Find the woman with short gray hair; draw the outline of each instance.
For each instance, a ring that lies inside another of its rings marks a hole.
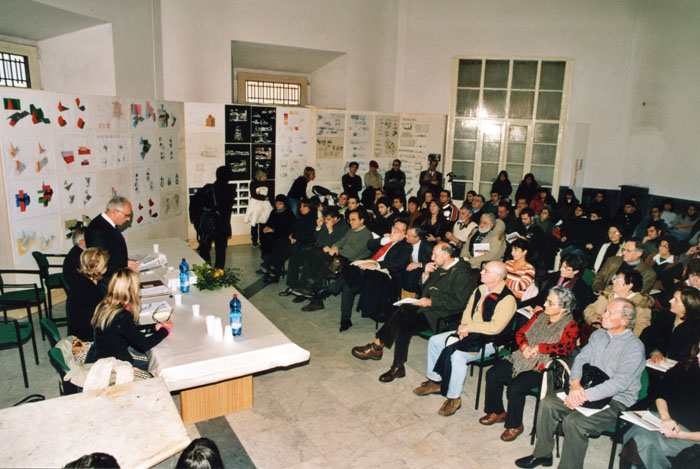
[[[541,374],[551,354],[568,355],[575,347],[579,330],[578,325],[571,312],[575,307],[575,298],[571,291],[563,287],[555,286],[549,292],[543,311],[536,312],[528,322],[515,334],[518,350],[511,355],[500,361],[486,373],[485,414],[479,421],[482,425],[491,425],[505,420],[505,430],[501,436],[502,441],[514,441],[523,431],[522,418],[526,394],[534,387],[541,383]],[[508,408],[504,409],[502,398],[504,386],[507,386]]]

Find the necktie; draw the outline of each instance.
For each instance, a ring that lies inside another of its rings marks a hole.
[[[372,260],[377,261],[382,258],[382,257],[389,249],[394,243],[393,242],[389,242],[381,248],[372,256]]]

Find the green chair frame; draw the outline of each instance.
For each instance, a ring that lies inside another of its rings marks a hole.
[[[4,320],[8,319],[7,310],[26,308],[28,316],[31,316],[31,307],[36,307],[40,321],[43,317],[42,304],[45,304],[45,294],[44,290],[39,288],[36,283],[18,284],[11,284],[5,283],[2,277],[4,274],[15,275],[20,274],[35,275],[39,275],[39,270],[11,269],[0,269],[0,309],[2,309]],[[16,291],[5,291],[9,288]],[[42,339],[44,339],[43,331],[42,333]]]
[[[64,289],[62,280],[63,276],[62,272],[50,273],[50,269],[55,268],[62,268],[62,264],[49,264],[49,258],[65,258],[66,254],[46,254],[39,251],[33,251],[32,254],[36,262],[39,269],[39,275],[42,289],[45,293],[44,305],[47,312],[47,317],[51,318],[58,324],[64,325],[68,321],[64,318],[57,319],[53,317],[53,307],[51,291],[55,289]]]
[[[48,352],[49,359],[51,364],[57,372],[59,376],[59,389],[60,395],[68,395],[77,393],[82,391],[82,388],[80,388],[69,381],[64,381],[64,377],[70,370],[65,362],[62,351],[56,347],[52,347]]]
[[[44,335],[48,338],[51,347],[55,347],[58,341],[61,340],[61,337],[57,326],[53,320],[47,317],[40,319],[40,326]]]
[[[0,348],[18,347],[25,388],[29,387],[23,347],[24,343],[31,339],[33,347],[36,365],[39,365],[37,348],[33,325],[30,312],[28,312],[28,322],[19,322],[17,319],[7,318],[0,319]]]

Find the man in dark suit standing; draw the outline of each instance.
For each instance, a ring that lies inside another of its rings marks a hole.
[[[103,248],[108,251],[110,255],[106,273],[103,277],[101,282],[107,285],[113,273],[120,269],[127,267],[133,270],[138,270],[139,263],[128,259],[128,252],[125,240],[119,228],[130,220],[133,214],[131,203],[125,197],[115,196],[108,203],[104,212],[93,219],[88,226],[85,235],[86,246]]]

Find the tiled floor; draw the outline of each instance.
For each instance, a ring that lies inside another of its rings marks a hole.
[[[307,365],[266,373],[255,377],[255,408],[225,416],[255,465],[260,468],[319,467],[426,467],[495,468],[514,467],[513,460],[532,453],[528,435],[523,434],[515,442],[505,443],[499,439],[503,426],[484,427],[477,422],[483,411],[474,410],[476,376],[467,379],[462,397],[463,407],[450,418],[436,414],[444,399],[440,396],[417,397],[411,392],[424,378],[427,341],[416,337],[411,344],[405,378],[385,384],[378,381],[378,376],[390,367],[391,351],[380,361],[360,361],[350,354],[351,347],[372,341],[375,330],[374,322],[354,314],[354,326],[346,332],[338,333],[340,297],[327,300],[325,310],[307,313],[299,311],[302,304],[292,303],[291,298],[278,296],[285,286],[281,283],[265,287],[249,299],[294,342],[310,351],[312,357]],[[26,395],[35,392],[51,397],[58,396],[57,376],[47,360],[48,343],[39,340],[41,365],[28,361],[30,389],[23,388],[17,349],[0,351],[0,407],[10,406]],[[228,251],[228,265],[244,269],[243,286],[249,286],[260,279],[254,272],[258,267],[260,252],[247,245],[230,247]],[[610,449],[609,438],[591,439],[585,468],[606,468]],[[524,421],[526,432],[530,430],[534,401],[528,397]],[[193,437],[199,435],[193,424],[187,428]],[[29,345],[24,345],[30,361],[34,359]]]

